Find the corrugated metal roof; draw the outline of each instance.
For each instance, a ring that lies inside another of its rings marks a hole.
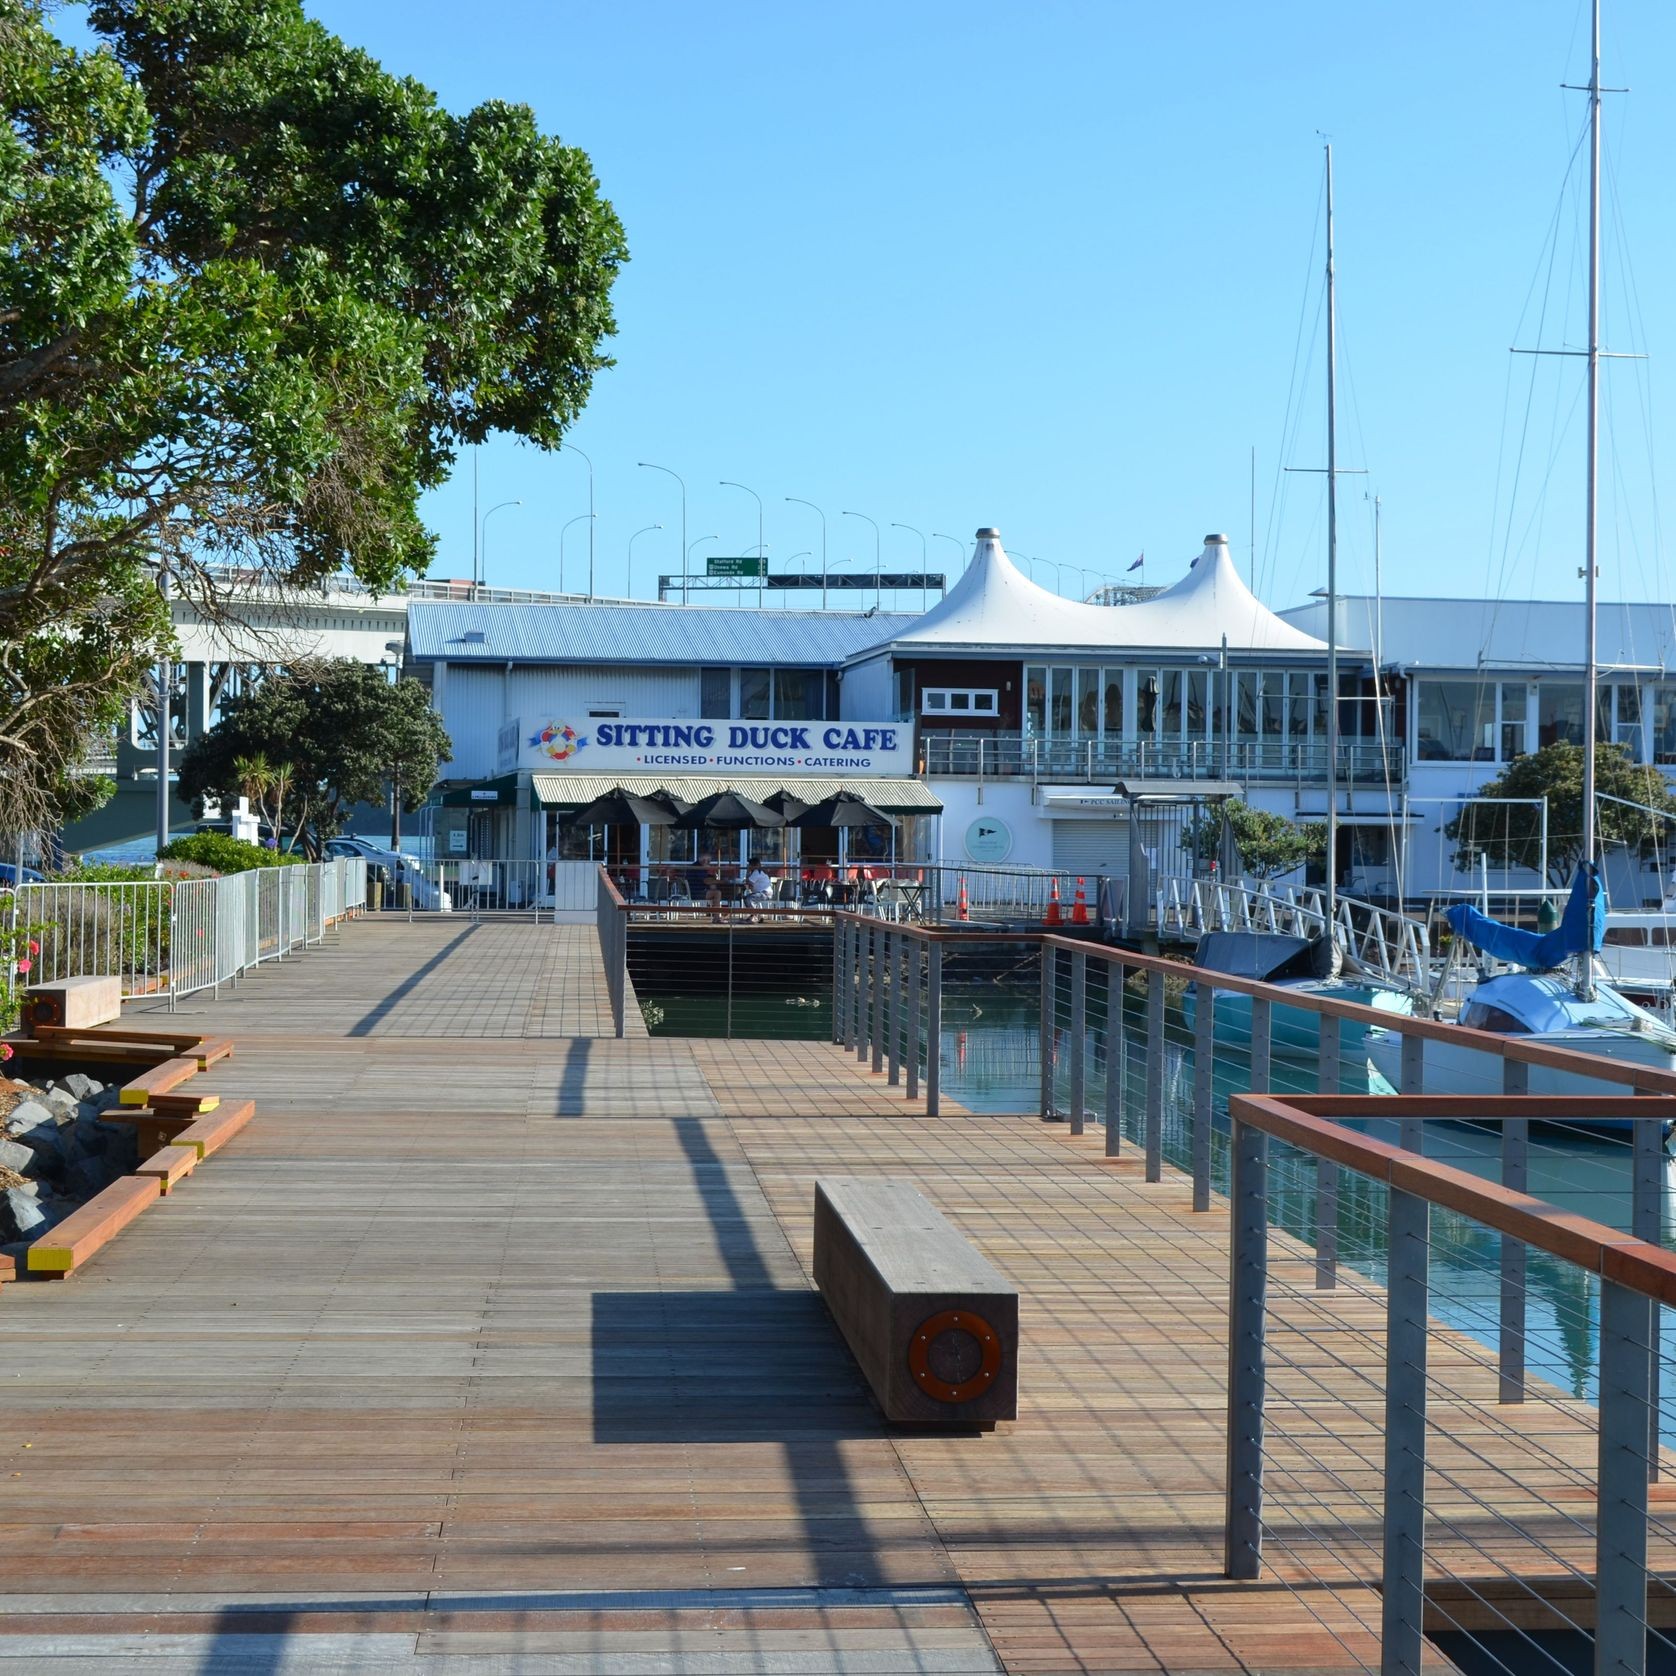
[[[417,661],[635,664],[836,666],[857,652],[898,636],[919,619],[914,614],[862,614],[684,606],[582,604],[524,605],[414,601],[407,610],[409,656]]]
[[[647,795],[663,787],[691,802],[729,788],[758,801],[783,788],[806,802],[817,803],[846,789],[882,812],[897,814],[941,813],[943,805],[924,783],[915,779],[855,777],[833,778],[809,776],[772,777],[634,774],[565,774],[534,774],[532,784],[537,802],[550,807],[581,807],[617,787],[636,795]]]

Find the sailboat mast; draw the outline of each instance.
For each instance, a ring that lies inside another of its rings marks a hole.
[[[1325,145],[1327,448],[1327,644],[1328,650],[1326,911],[1329,937],[1333,936],[1336,913],[1336,866],[1338,845],[1337,774],[1339,748],[1337,606],[1336,325],[1333,171],[1331,142]]]
[[[1597,597],[1599,372],[1601,355],[1599,337],[1601,123],[1601,0],[1593,0],[1591,64],[1588,88],[1590,121],[1590,170],[1586,468],[1584,713],[1583,717],[1582,840],[1584,863],[1593,862],[1596,850],[1595,760],[1598,726]],[[1587,999],[1592,993],[1592,959],[1586,952],[1580,959],[1580,991]]]

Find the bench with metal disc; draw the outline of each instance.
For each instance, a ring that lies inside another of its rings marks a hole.
[[[987,1426],[1017,1415],[1018,1291],[912,1185],[858,1178],[825,1178],[815,1183],[814,1272],[817,1286],[889,1421]]]

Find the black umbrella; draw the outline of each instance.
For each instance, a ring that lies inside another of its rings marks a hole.
[[[661,787],[647,795],[663,806],[673,815],[678,817],[686,814],[693,807],[691,802],[664,787]]]
[[[853,793],[841,791],[833,796],[806,808],[790,822],[799,828],[822,827],[858,827],[894,824],[891,817],[878,810]]]
[[[791,822],[811,806],[786,789],[782,788],[763,800],[765,806],[773,809]]]
[[[732,791],[722,791],[699,801],[686,813],[675,820],[675,826],[686,829],[713,828],[732,830],[781,827],[786,824],[785,818],[774,810]]]
[[[668,826],[674,824],[677,816],[660,802],[628,793],[619,787],[598,797],[590,804],[567,817],[569,823],[587,826]]]

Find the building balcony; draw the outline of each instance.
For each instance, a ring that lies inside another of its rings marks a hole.
[[[1325,785],[1328,779],[1325,742],[1223,741],[1167,746],[1134,740],[1048,740],[1016,734],[969,730],[922,734],[919,745],[920,768],[927,777],[1022,779],[1033,782],[1111,784],[1124,779],[1230,780],[1269,785]],[[1404,782],[1405,762],[1399,747],[1353,741],[1340,744],[1337,779],[1343,786],[1397,787]]]

